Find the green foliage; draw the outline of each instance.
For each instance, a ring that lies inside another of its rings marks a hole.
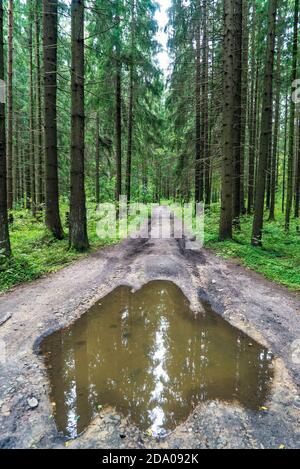
[[[264,233],[264,248],[259,248],[253,247],[250,242],[252,223],[252,217],[243,217],[241,220],[241,231],[236,230],[234,234],[234,241],[219,242],[218,238],[219,224],[219,207],[214,205],[210,213],[206,213],[205,226],[205,241],[206,247],[211,248],[223,257],[236,259],[243,265],[262,274],[267,278],[286,286],[290,289],[300,291],[300,234],[297,230],[297,226],[296,221],[293,221],[289,235],[284,230],[283,216],[280,212],[276,214],[276,222],[266,222]]]
[[[0,292],[3,292],[18,284],[36,279],[44,275],[58,270],[85,255],[79,254],[69,249],[68,240],[67,236],[63,241],[57,241],[52,236],[45,228],[43,221],[38,221],[25,211],[14,212],[14,223],[10,228],[13,257],[8,260],[0,256]],[[96,234],[96,215],[90,215],[88,221],[88,228],[91,245],[91,251],[116,242],[117,241],[109,239],[99,240]],[[66,211],[67,205],[63,203],[63,220],[66,220]],[[90,214],[94,213],[93,207],[90,203],[88,207]],[[64,229],[67,234],[67,228],[65,224]]]

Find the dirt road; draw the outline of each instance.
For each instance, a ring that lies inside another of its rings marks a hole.
[[[0,297],[0,350],[0,448],[60,448],[126,448],[130,447],[167,448],[277,448],[283,445],[288,448],[300,448],[300,333],[299,298],[286,290],[235,264],[221,259],[205,250],[190,250],[193,244],[174,239],[131,239],[92,255],[48,277],[19,287]],[[207,299],[217,312],[228,321],[271,349],[275,356],[275,380],[270,400],[260,412],[247,411],[237,406],[219,402],[210,402],[199,405],[188,419],[165,439],[160,441],[140,432],[124,419],[115,419],[113,410],[101,412],[86,431],[76,440],[66,444],[66,439],[57,432],[52,415],[52,408],[48,396],[48,382],[42,358],[37,353],[40,339],[52,331],[67,325],[83,314],[88,307],[119,285],[131,285],[135,290],[153,279],[163,279],[171,281],[178,285],[189,299],[193,308],[199,307],[198,299]],[[162,216],[166,221],[169,217],[168,209],[162,208]]]

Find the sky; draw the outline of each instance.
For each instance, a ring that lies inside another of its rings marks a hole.
[[[168,35],[164,33],[164,29],[168,22],[168,16],[167,11],[169,7],[170,9],[171,4],[171,0],[157,0],[157,2],[160,6],[160,10],[156,14],[156,19],[158,23],[160,29],[158,35],[157,33],[157,38],[158,42],[163,46],[163,50],[158,56],[159,63],[161,68],[166,76],[167,76],[168,69],[170,65],[170,61],[167,49],[167,45]]]

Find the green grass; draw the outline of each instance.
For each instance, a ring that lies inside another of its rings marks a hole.
[[[263,243],[263,248],[259,248],[253,247],[250,243],[252,227],[252,217],[243,217],[241,220],[241,231],[236,230],[234,233],[234,241],[219,242],[218,238],[219,206],[213,206],[211,212],[206,214],[205,223],[205,245],[223,257],[238,259],[241,264],[251,269],[264,275],[266,278],[284,285],[293,290],[300,291],[300,232],[297,232],[297,225],[295,220],[292,221],[290,233],[288,235],[284,229],[284,217],[279,211],[276,215],[276,222],[265,221]]]
[[[14,222],[10,228],[10,236],[13,255],[11,259],[7,261],[0,253],[0,292],[4,292],[16,285],[36,279],[46,274],[59,270],[73,261],[89,254],[81,254],[69,249],[68,243],[66,222],[64,225],[64,230],[66,234],[66,238],[61,241],[55,240],[51,234],[46,230],[42,221],[38,221],[26,211],[22,211],[14,211]],[[99,240],[96,231],[97,216],[95,212],[95,205],[88,203],[88,233],[91,247],[89,252],[92,252],[102,247],[116,243],[117,240],[108,238]],[[66,220],[67,205],[62,203],[62,221]]]
[[[300,234],[297,230],[296,223],[293,219],[289,235],[283,230],[284,220],[281,213],[276,213],[276,222],[271,223],[266,221],[263,242],[263,248],[254,248],[250,243],[252,224],[252,217],[242,217],[241,222],[241,231],[234,231],[234,241],[218,242],[219,207],[215,204],[205,218],[205,246],[223,257],[236,259],[243,265],[262,274],[267,278],[286,286],[290,289],[300,291]],[[56,271],[87,254],[80,254],[69,249],[67,236],[63,241],[56,241],[46,230],[42,221],[38,221],[25,211],[14,211],[14,222],[10,229],[13,256],[8,262],[0,255],[0,292],[4,292],[16,285],[36,279],[48,273]],[[90,252],[115,243],[115,239],[99,239],[96,232],[97,217],[92,203],[88,203],[88,229],[91,246]],[[67,204],[62,203],[62,220],[66,219]],[[65,224],[65,234],[67,229]]]

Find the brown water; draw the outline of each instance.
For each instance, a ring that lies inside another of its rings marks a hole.
[[[75,437],[87,427],[94,415],[106,406],[113,406],[121,415],[126,416],[142,430],[151,429],[154,435],[162,435],[186,419],[194,407],[201,401],[218,399],[226,401],[237,401],[246,408],[257,410],[267,401],[273,374],[271,353],[225,321],[205,304],[205,315],[195,316],[189,307],[189,303],[179,288],[172,283],[163,281],[153,281],[134,294],[128,287],[120,287],[96,304],[69,328],[55,332],[44,340],[41,347],[46,363],[51,385],[51,401],[55,403],[55,418],[58,429],[68,436]]]

